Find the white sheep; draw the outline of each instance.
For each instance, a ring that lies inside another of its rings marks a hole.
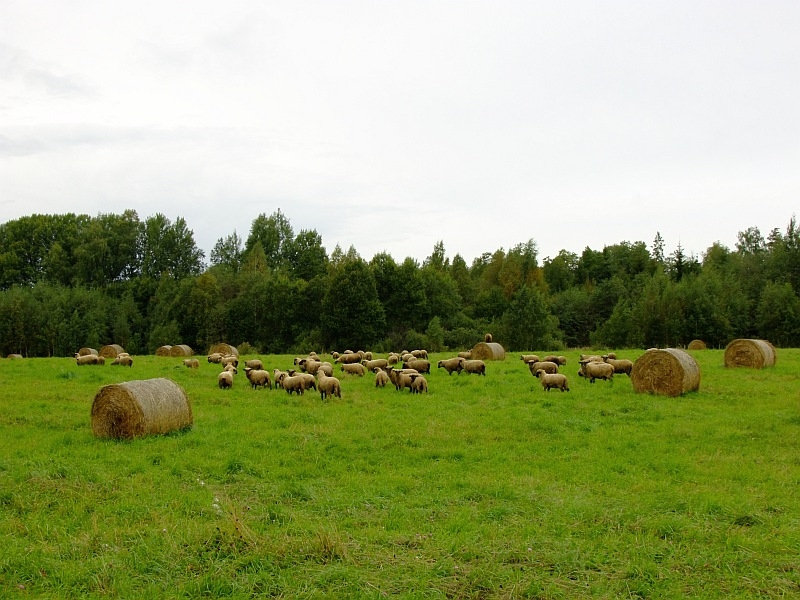
[[[548,391],[552,388],[560,389],[562,392],[569,391],[567,377],[564,375],[559,373],[553,374],[549,374],[540,368],[536,373],[536,377],[540,378],[544,391]]]

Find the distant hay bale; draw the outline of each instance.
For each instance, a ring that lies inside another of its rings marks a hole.
[[[651,349],[643,354],[634,362],[630,376],[634,390],[640,393],[644,392],[669,396],[677,396],[687,392],[699,390],[701,376],[699,366],[693,357],[683,350],[672,348],[665,349]]]
[[[690,350],[703,350],[707,349],[707,345],[703,340],[695,339],[689,343],[687,348]]]
[[[9,359],[21,359],[24,357],[20,354],[16,353],[11,353],[13,354],[8,354],[7,357]]]
[[[746,367],[760,369],[766,367],[774,366],[776,361],[776,354],[774,346],[765,340],[753,339],[736,339],[729,343],[725,349],[724,360],[725,367]]]
[[[91,410],[92,429],[95,436],[100,438],[131,439],[148,435],[162,434],[191,427],[193,423],[193,416],[190,402],[185,390],[171,380],[163,378],[145,380],[138,380],[103,386],[94,397]]]
[[[170,356],[175,357],[188,357],[193,356],[194,352],[190,346],[183,344],[173,345],[170,351]]]
[[[239,355],[237,348],[226,343],[218,343],[211,348],[209,354],[219,353],[223,355],[233,355],[238,357]]]
[[[491,342],[480,342],[472,348],[472,359],[488,361],[486,360],[505,360],[505,352],[503,348],[499,343]]]
[[[118,354],[125,352],[121,345],[115,344],[110,344],[102,347],[99,354],[106,358],[116,358]]]
[[[172,346],[170,345],[165,345],[158,347],[155,353],[156,356],[171,356],[171,352]]]
[[[83,347],[78,351],[78,355],[80,356],[91,355],[89,354],[99,355],[98,351],[95,349],[87,347]]]

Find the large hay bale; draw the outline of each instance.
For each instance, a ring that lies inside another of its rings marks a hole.
[[[170,356],[175,357],[188,357],[193,356],[194,353],[192,348],[190,346],[183,344],[173,345],[170,351]]]
[[[238,357],[239,355],[237,348],[226,343],[218,343],[211,348],[209,354],[218,353],[225,355],[233,355]]]
[[[760,369],[766,367],[774,366],[776,359],[776,354],[774,346],[765,340],[753,339],[736,339],[729,343],[725,349],[724,360],[725,367],[746,367]]]
[[[688,350],[703,350],[707,349],[707,344],[702,340],[696,339],[691,341],[688,345]]]
[[[163,378],[145,380],[138,380],[103,386],[94,397],[91,410],[92,429],[95,436],[102,438],[129,439],[154,434],[162,434],[191,427],[193,423],[193,416],[190,402],[185,390],[171,380]]]
[[[695,359],[682,349],[668,348],[666,349],[651,349],[640,356],[634,363],[631,371],[630,378],[635,391],[671,396],[677,396],[687,392],[699,390],[701,376],[699,367]]]
[[[474,346],[472,350],[472,359],[483,360],[505,360],[505,352],[503,348],[499,343],[491,342],[480,342]]]
[[[155,355],[158,356],[171,356],[171,352],[172,346],[170,345],[163,345],[156,349]]]
[[[110,344],[102,347],[100,351],[100,356],[107,358],[116,358],[118,354],[125,352],[121,345],[115,344]]]
[[[87,347],[83,347],[78,351],[78,355],[80,356],[84,356],[92,354],[97,355],[99,355],[98,351],[95,349]]]

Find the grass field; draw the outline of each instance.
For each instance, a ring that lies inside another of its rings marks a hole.
[[[280,390],[251,390],[241,371],[230,391],[216,388],[217,366],[202,361],[198,371],[183,368],[178,357],[134,357],[134,367],[76,366],[73,358],[0,360],[0,598],[23,598],[786,598],[800,594],[800,350],[779,349],[775,368],[725,370],[722,350],[693,351],[703,374],[699,392],[675,398],[636,394],[626,376],[592,384],[576,376],[577,352],[567,353],[571,392],[544,392],[517,355],[487,365],[487,377],[432,371],[427,396],[374,388],[372,376],[357,378],[340,374],[344,397],[323,402],[312,391],[299,398]],[[190,431],[126,442],[99,440],[92,436],[90,410],[94,395],[104,384],[166,376],[184,387],[192,401],[195,423]],[[260,356],[268,369],[292,367],[291,356]],[[618,353],[635,360],[640,351]]]

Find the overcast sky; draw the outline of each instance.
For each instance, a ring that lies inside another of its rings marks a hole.
[[[0,5],[0,223],[35,213],[118,214],[134,208],[142,221],[160,211],[172,221],[183,216],[207,259],[215,242],[235,231],[245,240],[256,216],[282,210],[296,231],[315,228],[328,251],[353,245],[365,260],[384,250],[400,261],[410,255],[421,262],[441,239],[449,258],[459,252],[469,264],[475,256],[535,239],[541,260],[563,249],[576,253],[626,241],[651,243],[659,231],[669,254],[678,244],[698,257],[716,240],[733,249],[739,230],[785,228],[800,202],[800,1],[453,1],[303,0],[213,1],[1,0]]]

